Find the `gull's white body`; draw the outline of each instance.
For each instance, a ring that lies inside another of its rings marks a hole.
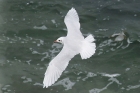
[[[60,41],[61,39],[61,43],[64,45],[63,48],[59,54],[50,62],[48,67],[46,71],[43,83],[46,88],[49,86],[50,86],[56,82],[61,75],[64,70],[65,70],[68,65],[69,61],[76,55],[80,53],[82,59],[86,59],[91,57],[95,52],[96,48],[95,50],[96,46],[94,42],[93,44],[94,39],[92,35],[90,35],[86,38],[84,38],[80,30],[80,26],[79,19],[78,15],[75,9],[73,7],[72,9],[68,11],[67,15],[65,17],[64,21],[68,30],[67,36],[65,37],[61,37],[57,40]]]
[[[115,39],[115,41],[121,41],[125,39],[125,36],[124,32],[121,32],[119,33],[114,34],[110,37],[114,37],[117,36]]]

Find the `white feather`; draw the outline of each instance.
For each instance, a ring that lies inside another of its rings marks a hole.
[[[46,71],[43,83],[44,84],[44,88],[50,86],[55,83],[56,80],[58,80],[58,77],[59,79],[62,73],[65,69],[67,67],[68,63],[71,59],[72,58],[76,55],[70,52],[72,51],[70,50],[65,47],[63,47],[62,51],[50,62],[48,67]]]
[[[86,59],[89,58],[95,53],[96,47],[95,43],[92,42],[95,41],[95,40],[92,35],[88,35],[90,36],[86,37],[84,41],[83,42],[83,43],[80,54],[82,59]]]
[[[79,19],[78,15],[75,9],[73,7],[72,9],[68,11],[67,15],[65,17],[64,22],[66,25],[68,31],[67,36],[67,37],[72,38],[74,38],[73,35],[82,40],[84,40],[84,38],[80,30],[80,26]]]

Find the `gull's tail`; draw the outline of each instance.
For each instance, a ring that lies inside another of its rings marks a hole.
[[[95,53],[96,47],[95,43],[92,42],[95,41],[92,35],[91,34],[85,38],[83,42],[80,54],[82,59],[86,59],[89,58]]]

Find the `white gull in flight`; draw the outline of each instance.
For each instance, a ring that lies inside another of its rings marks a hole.
[[[43,84],[44,86],[42,87],[46,88],[50,86],[56,82],[60,77],[62,73],[66,68],[67,67],[69,62],[75,55],[80,54],[82,59],[86,59],[89,58],[95,53],[96,47],[95,43],[92,41],[94,41],[94,37],[91,34],[85,38],[84,37],[81,32],[80,30],[80,26],[79,19],[78,15],[75,9],[73,8],[71,9],[70,9],[64,19],[64,21],[66,25],[68,32],[66,37],[62,37],[58,38],[55,42],[62,43],[63,45],[63,47],[60,53],[53,59],[51,61],[45,73]]]

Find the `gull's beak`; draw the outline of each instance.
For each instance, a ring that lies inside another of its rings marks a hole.
[[[54,43],[57,43],[57,40],[55,40]]]

